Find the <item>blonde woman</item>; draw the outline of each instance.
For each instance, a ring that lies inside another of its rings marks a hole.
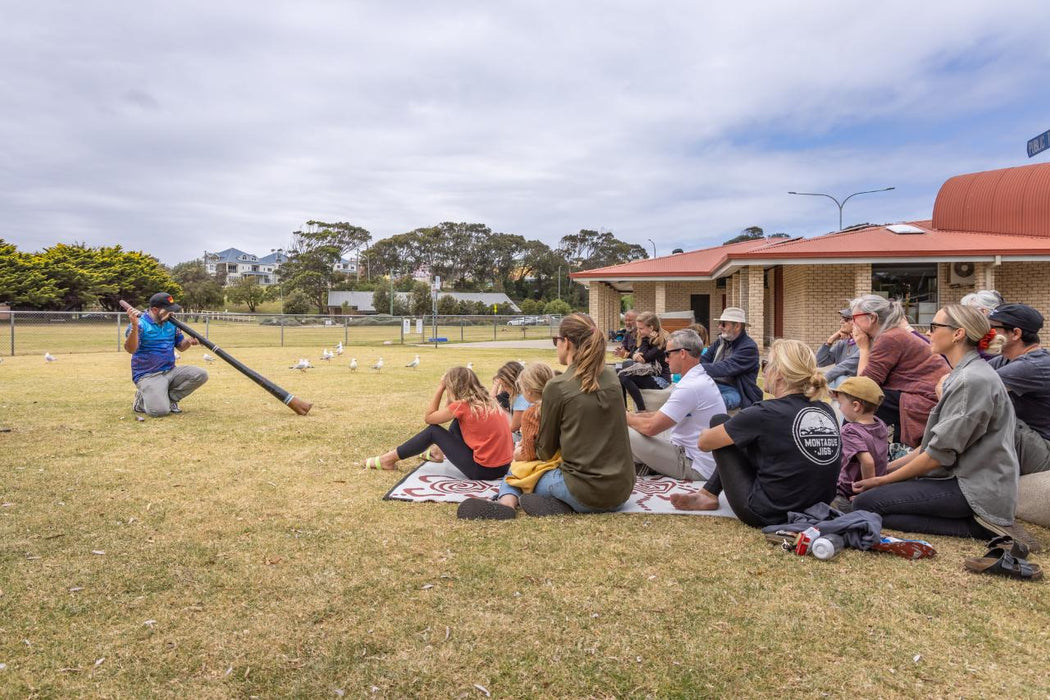
[[[558,467],[545,472],[536,483],[533,492],[520,494],[520,506],[527,514],[537,516],[614,511],[629,498],[636,480],[627,431],[626,419],[616,374],[605,364],[606,348],[605,336],[588,315],[577,313],[564,318],[553,341],[557,349],[559,363],[568,366],[565,372],[548,381],[543,388],[539,430],[535,445],[537,459],[550,460],[560,451],[561,457]]]
[[[500,479],[506,474],[513,457],[513,441],[506,415],[494,397],[487,392],[473,371],[465,367],[452,367],[442,378],[424,416],[427,427],[398,447],[380,456],[366,459],[365,468],[394,470],[399,460],[424,453],[432,445],[437,445],[447,459],[469,479]],[[447,401],[444,407],[440,403],[447,392]],[[448,430],[441,425],[451,421]]]
[[[840,464],[841,443],[837,420],[830,407],[822,400],[827,394],[827,379],[818,368],[814,354],[808,346],[796,340],[776,340],[771,347],[764,375],[765,391],[775,397],[749,406],[733,417],[714,416],[711,428],[701,432],[698,444],[701,450],[714,452],[716,471],[698,494],[670,496],[674,507],[685,510],[713,510],[718,508],[718,494],[724,489],[729,504],[738,518],[748,526],[759,527],[786,522],[788,511],[802,511],[817,503],[830,503],[835,496]]]
[[[887,527],[912,532],[982,538],[990,533],[1015,535],[1012,528],[1017,496],[1019,471],[1014,442],[1016,419],[1009,395],[994,369],[980,359],[976,348],[991,335],[989,320],[977,309],[954,303],[939,310],[931,323],[931,352],[946,357],[953,369],[944,382],[942,395],[929,417],[920,448],[889,464],[888,474],[855,482],[854,508],[880,513]]]
[[[638,346],[631,358],[635,364],[626,366],[619,372],[619,380],[623,390],[624,403],[629,394],[639,412],[647,410],[641,393],[641,389],[663,389],[670,385],[671,375],[666,356],[666,346],[669,335],[667,331],[662,329],[659,317],[651,312],[644,312],[638,315],[636,322],[638,341]],[[642,368],[646,368],[646,373],[637,372]]]

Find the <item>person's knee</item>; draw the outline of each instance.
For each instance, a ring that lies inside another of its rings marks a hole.
[[[145,411],[148,416],[156,418],[166,416],[170,414],[170,403],[166,403],[162,405],[152,406],[146,404]]]

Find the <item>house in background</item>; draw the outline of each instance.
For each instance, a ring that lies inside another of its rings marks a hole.
[[[944,183],[935,200],[932,219],[884,226],[862,226],[817,237],[748,241],[571,274],[571,278],[589,288],[589,312],[604,331],[620,326],[620,296],[633,292],[634,308],[658,313],[692,310],[696,319],[709,327],[727,305],[745,308],[752,337],[764,347],[777,337],[796,338],[816,347],[838,326],[838,312],[849,299],[870,292],[902,300],[913,325],[927,325],[938,308],[979,289],[998,289],[1008,301],[1030,304],[1050,318],[1050,163],[955,176]]]
[[[266,256],[261,257],[235,248],[229,248],[223,251],[212,253],[205,253],[205,267],[208,274],[214,275],[220,273],[225,275],[227,285],[245,277],[256,277],[264,287],[279,282],[277,273],[280,267],[289,260],[289,256],[282,250],[278,249]],[[359,267],[359,258],[350,259],[342,258],[332,265],[334,271],[350,275],[357,274]]]
[[[344,302],[349,313],[366,315],[380,313],[389,313],[389,309],[375,309],[372,303],[374,293],[370,291],[329,291],[327,307],[330,314],[342,314]],[[477,293],[455,292],[440,292],[438,297],[449,296],[457,301],[482,302],[487,308],[491,309],[493,305],[508,305],[514,313],[520,313],[520,309],[505,293]],[[410,299],[411,294],[404,292],[395,292],[396,297],[400,300],[407,303]]]

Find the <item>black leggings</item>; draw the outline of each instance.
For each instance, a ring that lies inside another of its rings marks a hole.
[[[900,531],[983,539],[989,536],[988,532],[975,521],[973,511],[964,496],[955,478],[945,479],[917,478],[880,486],[857,495],[853,501],[854,509],[874,512],[882,515],[884,526]]]
[[[619,377],[624,396],[625,407],[628,393],[630,395],[635,404],[637,411],[641,412],[645,410],[645,404],[641,393],[641,389],[658,389],[662,388],[656,381],[654,377],[649,375],[628,375]]]
[[[444,454],[447,460],[469,479],[489,480],[502,478],[508,472],[509,464],[497,467],[489,467],[477,464],[474,460],[473,450],[465,443],[457,420],[453,419],[448,429],[438,425],[430,425],[395,449],[399,460],[421,454],[429,447],[436,444]]]
[[[716,464],[716,470],[704,485],[704,490],[716,496],[724,490],[728,502],[735,515],[745,524],[757,528],[786,521],[786,514],[781,518],[770,521],[754,512],[749,506],[748,501],[756,479],[757,471],[744,452],[734,444],[712,451]],[[730,419],[726,413],[712,416],[710,426],[715,427],[721,425]]]

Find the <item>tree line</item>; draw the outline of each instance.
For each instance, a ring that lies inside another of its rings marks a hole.
[[[280,299],[285,313],[327,312],[327,292],[345,290],[372,291],[376,310],[389,309],[391,290],[410,293],[408,303],[395,296],[394,314],[430,313],[430,286],[412,278],[419,270],[441,278],[444,291],[504,292],[529,313],[558,313],[547,306],[560,298],[566,306],[555,304],[552,309],[586,308],[586,288],[569,281],[569,273],[648,258],[645,248],[619,240],[611,232],[585,229],[562,237],[556,247],[515,234],[494,232],[484,224],[447,222],[374,241],[367,230],[346,222],[309,221],[304,228],[293,232],[287,260],[279,269],[278,284],[266,287],[249,275],[226,286],[224,276],[209,274],[202,259],[182,262],[169,269],[151,255],[117,246],[90,247],[83,244],[58,244],[34,253],[23,252],[0,238],[0,300],[17,309],[78,310],[97,308],[116,312],[119,299],[141,300],[160,290],[168,291],[188,310],[219,309],[226,303],[245,304],[252,312],[264,301]],[[493,313],[489,306],[460,303],[445,294],[438,299],[439,313]],[[358,257],[365,272],[351,276],[332,269],[345,256]]]

